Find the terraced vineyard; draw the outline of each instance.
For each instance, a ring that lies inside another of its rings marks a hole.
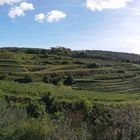
[[[54,140],[56,139],[61,140],[112,140],[139,139],[140,135],[140,59],[140,55],[132,54],[98,51],[74,51],[61,47],[57,48],[52,48],[48,50],[42,49],[16,48],[1,48],[0,51],[0,125],[0,140]]]
[[[131,54],[122,54],[122,60],[114,57],[117,60],[113,60],[113,57],[109,59],[111,60],[96,57],[97,54],[103,53],[103,52],[93,52],[95,58],[89,56],[89,58],[86,56],[75,57],[72,53],[76,53],[66,49],[60,50],[54,54],[54,53],[48,50],[39,50],[40,52],[28,49],[8,49],[1,49],[0,56],[0,65],[1,79],[7,79],[5,80],[15,81],[20,78],[24,77],[25,75],[32,76],[34,82],[42,82],[43,76],[56,77],[60,76],[62,81],[69,75],[73,76],[74,80],[72,87],[73,89],[82,90],[86,90],[104,92],[119,92],[124,93],[129,92],[136,93],[140,91],[140,66],[138,58],[140,58],[140,56]],[[69,51],[70,54],[63,55],[64,51]],[[104,52],[104,57],[105,56],[108,55],[109,52]],[[135,63],[133,56],[135,56],[137,58]],[[132,57],[134,62],[128,59]],[[128,60],[125,59],[126,55]],[[113,56],[113,52],[112,55]]]

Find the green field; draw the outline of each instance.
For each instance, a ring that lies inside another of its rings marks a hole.
[[[132,93],[119,93],[101,92],[89,90],[81,90],[73,89],[72,87],[68,86],[60,85],[58,86],[50,84],[47,84],[39,82],[35,82],[27,84],[21,84],[13,82],[5,81],[0,81],[0,92],[1,96],[7,95],[23,97],[29,97],[33,99],[36,99],[40,97],[49,92],[51,92],[54,97],[55,95],[56,100],[60,101],[59,102],[63,101],[70,102],[82,101],[87,100],[90,104],[99,102],[105,104],[112,104],[117,103],[121,104],[128,103],[135,103],[139,104],[140,102],[140,94],[136,93],[130,94]]]
[[[124,54],[118,53],[118,56],[121,54],[120,58],[116,58],[111,52],[93,52],[93,56],[80,56],[75,57],[70,53],[74,53],[73,55],[79,54],[79,52],[69,52],[69,50],[61,50],[57,53],[47,51],[43,50],[37,52],[35,49],[31,50],[25,49],[17,50],[3,49],[0,53],[0,70],[3,80],[13,81],[26,75],[32,76],[34,82],[42,82],[43,76],[50,76],[53,78],[59,76],[62,82],[68,75],[72,75],[74,79],[74,82],[72,86],[73,89],[84,90],[96,92],[105,92],[136,93],[140,92],[140,87],[139,83],[140,79],[140,70],[139,57],[132,54]],[[112,55],[110,58],[106,58],[108,54],[105,53],[109,53]],[[101,58],[97,55],[103,55]],[[115,52],[114,55],[117,55]]]
[[[104,102],[108,103],[110,102],[114,103],[119,102],[135,102],[139,103],[140,81],[140,65],[137,61],[139,61],[137,55],[129,54],[120,54],[123,55],[119,58],[114,58],[113,53],[107,52],[93,52],[94,58],[89,55],[89,59],[87,56],[82,56],[77,57],[71,56],[71,53],[78,54],[80,52],[72,52],[64,48],[64,50],[59,50],[55,52],[47,50],[23,49],[18,49],[1,49],[0,54],[0,66],[1,78],[0,85],[1,95],[33,96],[35,98],[41,96],[49,91],[55,96],[60,99],[72,101],[77,100],[84,100],[82,99],[90,100],[90,102]],[[45,76],[51,78],[59,77],[62,79],[58,81],[58,85],[54,85],[52,82],[44,83],[42,79]],[[33,83],[24,83],[14,82],[18,79],[22,78],[25,76],[31,76]],[[63,85],[63,81],[68,75],[72,76],[74,80],[73,84],[68,86]],[[107,53],[112,54],[111,58],[106,59]],[[105,58],[100,58],[99,55],[105,56]],[[136,62],[133,57],[136,57]],[[134,62],[130,62],[133,60]]]
[[[0,105],[1,103],[0,112],[1,110],[0,119],[0,131],[0,139],[5,140],[34,140],[67,140],[71,137],[72,140],[80,140],[81,135],[83,140],[110,140],[110,136],[117,140],[126,139],[130,140],[130,135],[135,140],[139,139],[140,133],[140,117],[139,119],[140,107],[140,56],[135,54],[120,53],[101,51],[73,51],[72,50],[61,47],[59,48],[51,48],[50,50],[40,49],[18,48],[0,48]],[[128,132],[127,126],[132,131]],[[39,137],[32,134],[38,133]],[[103,129],[107,130],[101,133]],[[118,137],[122,134],[122,138]],[[101,137],[103,135],[105,139]]]

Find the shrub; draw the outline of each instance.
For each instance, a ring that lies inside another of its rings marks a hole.
[[[33,80],[32,76],[28,75],[25,75],[25,76],[15,80],[16,82],[23,83],[28,83],[33,82]]]
[[[60,82],[62,78],[60,77],[62,76],[56,75],[57,76],[51,75],[46,75],[43,77],[43,81],[46,83],[51,83],[55,85],[58,85]]]
[[[64,84],[67,85],[72,85],[74,81],[73,77],[72,76],[68,76],[64,81]]]
[[[44,95],[41,99],[41,100],[46,106],[46,112],[53,114],[53,113],[58,111],[57,110],[56,104],[54,100],[54,97],[52,97],[50,91],[48,94]]]
[[[131,105],[122,105],[116,106],[118,105],[111,106],[107,105],[95,104],[89,114],[90,114],[88,118],[90,130],[92,135],[92,140],[136,140],[140,135],[140,110],[139,106]]]
[[[9,75],[6,73],[2,73],[4,74],[0,76],[0,80],[8,80]]]
[[[28,106],[26,108],[27,113],[29,117],[36,118],[37,118],[45,113],[44,112],[44,111],[42,106],[36,103],[32,103],[28,104]]]
[[[61,79],[60,77],[56,77],[52,79],[52,83],[55,85],[58,85],[60,83]]]
[[[45,75],[43,78],[43,82],[48,83],[52,82],[51,81],[51,79],[50,75]]]
[[[90,68],[98,68],[98,65],[95,63],[91,63],[93,64],[87,64],[87,67]]]

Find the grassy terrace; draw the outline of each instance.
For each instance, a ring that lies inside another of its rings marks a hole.
[[[136,93],[130,94],[132,93],[118,93],[104,92],[100,92],[88,90],[78,90],[71,88],[73,87],[61,85],[57,86],[51,84],[47,84],[39,82],[36,82],[28,84],[21,84],[13,82],[4,81],[0,81],[0,94],[1,96],[6,95],[11,95],[23,97],[31,97],[32,99],[36,99],[42,96],[48,92],[51,92],[54,97],[59,101],[64,101],[71,102],[82,101],[86,100],[87,101],[91,104],[97,102],[108,104],[114,104],[134,103],[139,104],[140,102],[140,94]]]
[[[113,58],[105,58],[108,56],[107,52],[94,52],[92,55],[95,57],[72,57],[68,55],[63,54],[64,49],[56,52],[40,52],[33,50],[19,49],[17,52],[10,50],[5,50],[0,51],[0,70],[1,74],[0,89],[0,94],[3,95],[28,96],[35,98],[37,98],[50,91],[57,99],[62,100],[72,101],[79,100],[87,100],[92,103],[92,102],[113,103],[125,103],[130,102],[139,103],[140,83],[140,64],[134,62],[128,62],[133,60],[139,61],[139,56],[134,56],[130,54],[122,54],[117,55],[114,53],[116,57],[110,56]],[[52,79],[56,77],[61,77],[61,79],[57,86],[52,83],[45,83],[42,80],[44,76],[51,77]],[[31,76],[33,82],[24,84],[24,83],[15,82],[16,80],[21,78],[26,75]],[[74,79],[74,83],[69,86],[64,85],[63,82],[68,75],[72,75]],[[76,53],[72,55],[77,55]],[[116,58],[118,56],[121,58]],[[99,56],[103,56],[100,58]],[[132,60],[128,60],[132,58]]]
[[[97,51],[74,51],[64,48],[53,48],[49,50],[37,49],[32,49],[7,48],[3,49],[0,49],[0,123],[0,140],[82,140],[135,140],[140,138],[140,60],[140,56],[138,55],[111,52]]]

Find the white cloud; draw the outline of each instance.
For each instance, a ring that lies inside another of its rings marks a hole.
[[[65,18],[66,16],[66,14],[61,11],[55,10],[53,10],[47,14],[47,21],[50,22],[58,22],[60,20]]]
[[[32,3],[22,2],[20,5],[21,9],[23,9],[25,11],[29,10],[33,10],[34,8]]]
[[[37,21],[41,23],[44,22],[45,18],[45,14],[44,13],[40,13],[36,15],[35,16],[35,21]]]
[[[10,18],[15,18],[17,16],[24,16],[25,14],[23,10],[22,11],[21,7],[14,7],[16,8],[11,8],[11,9],[8,14]]]
[[[17,3],[23,0],[0,0],[0,5],[8,4],[13,5],[11,4]]]
[[[17,16],[24,16],[25,15],[25,11],[31,10],[35,9],[34,8],[32,3],[23,2],[19,5],[21,6],[17,6],[13,8],[11,8],[8,14],[10,18],[15,18]]]
[[[130,2],[134,0],[86,0],[85,6],[89,9],[93,11],[97,10],[100,11],[101,11],[105,9],[117,9],[126,7],[129,1]]]

